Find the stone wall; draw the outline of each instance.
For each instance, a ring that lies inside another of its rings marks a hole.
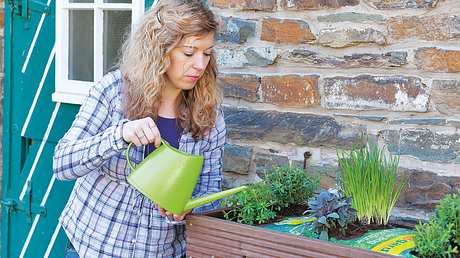
[[[410,215],[431,210],[444,194],[453,192],[460,187],[460,1],[455,0],[208,0],[209,4],[222,21],[216,49],[220,71],[219,80],[225,96],[225,112],[229,136],[225,156],[225,186],[229,187],[244,183],[257,181],[268,167],[286,164],[303,166],[305,157],[308,172],[322,174],[322,187],[332,187],[335,183],[337,165],[336,150],[348,148],[359,140],[361,133],[365,133],[381,146],[386,146],[391,154],[400,154],[400,172],[409,177],[409,187],[400,199],[399,210]]]
[[[268,167],[287,164],[303,166],[305,157],[308,172],[322,174],[322,187],[332,187],[335,183],[337,168],[336,149],[346,149],[358,141],[362,131],[394,154],[401,154],[400,172],[409,176],[409,187],[401,198],[399,205],[404,211],[421,209],[425,211],[432,209],[442,196],[460,188],[460,0],[219,0],[208,0],[209,4],[222,20],[217,50],[220,69],[220,83],[224,90],[229,137],[225,157],[225,187],[257,181]],[[3,19],[4,1],[0,0],[0,30],[1,54],[0,72],[1,102],[3,101]],[[0,109],[0,119],[4,110]]]

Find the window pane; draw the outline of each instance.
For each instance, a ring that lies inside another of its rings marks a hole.
[[[94,25],[93,10],[70,10],[69,14],[69,78],[70,80],[93,81],[94,71],[94,48],[93,37]]]
[[[68,2],[73,3],[92,3],[95,1],[93,0],[71,0]]]
[[[125,33],[129,30],[131,22],[131,11],[104,11],[104,24],[103,47],[103,54],[104,70],[104,74],[114,69],[116,64],[120,48],[122,44],[124,37]]]
[[[104,3],[130,3],[133,1],[129,0],[104,0]]]

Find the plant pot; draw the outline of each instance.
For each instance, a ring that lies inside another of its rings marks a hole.
[[[299,257],[326,258],[331,257],[344,257],[357,258],[380,257],[396,257],[394,256],[371,251],[334,244],[324,241],[286,234],[253,226],[237,223],[218,218],[220,211],[203,215],[188,215],[186,223],[187,257],[277,257],[290,258]]]

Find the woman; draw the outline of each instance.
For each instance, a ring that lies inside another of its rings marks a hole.
[[[118,70],[108,74],[92,88],[69,130],[56,146],[53,165],[55,176],[62,180],[76,180],[75,186],[60,218],[63,228],[80,257],[182,257],[185,253],[184,225],[167,223],[165,215],[177,221],[183,220],[186,214],[172,214],[157,206],[127,183],[126,178],[131,172],[124,157],[124,152],[131,141],[137,146],[130,154],[133,161],[138,164],[155,146],[159,146],[161,137],[182,151],[204,156],[204,164],[193,197],[220,191],[223,148],[226,130],[222,112],[219,107],[216,80],[216,65],[213,53],[214,37],[217,27],[217,23],[211,11],[199,1],[189,0],[161,0],[145,16],[137,29],[124,44]],[[192,210],[196,213],[218,208],[217,201]]]

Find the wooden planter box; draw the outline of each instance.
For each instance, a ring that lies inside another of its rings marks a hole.
[[[281,257],[285,258],[304,257],[320,258],[335,257],[365,258],[372,257],[395,257],[395,256],[383,254],[362,249],[355,248],[334,244],[324,241],[286,234],[253,226],[241,224],[217,218],[217,212],[205,215],[188,215],[186,223],[187,257],[252,257],[256,258],[263,257]]]

